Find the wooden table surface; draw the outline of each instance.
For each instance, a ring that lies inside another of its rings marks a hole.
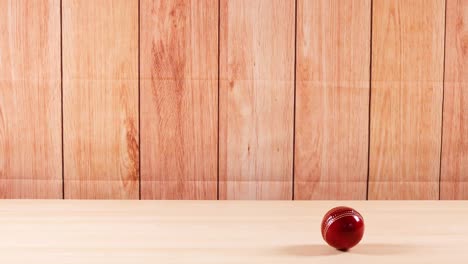
[[[344,263],[348,264],[359,263],[467,263],[468,255],[468,201],[262,201],[88,201],[0,200],[0,263],[199,263]],[[364,215],[366,226],[364,238],[359,245],[347,252],[336,251],[325,244],[320,233],[321,218],[329,208],[339,205],[352,206]]]

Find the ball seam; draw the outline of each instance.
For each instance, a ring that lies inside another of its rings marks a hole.
[[[358,213],[354,211],[348,212],[350,211],[343,213],[336,216],[329,220],[325,226],[323,238],[324,237],[325,240],[327,237],[327,233],[330,226],[336,221],[345,217],[350,216],[358,216],[362,222],[363,220],[362,216]]]

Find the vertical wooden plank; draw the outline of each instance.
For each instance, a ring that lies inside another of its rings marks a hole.
[[[369,99],[371,0],[348,1],[332,0],[298,0],[297,31],[296,110],[295,199],[366,199],[367,178]]]
[[[142,199],[216,199],[217,195],[218,83],[218,0],[173,1],[161,0],[142,0],[141,5],[141,99],[142,183]]]
[[[59,0],[21,1],[0,0],[0,180],[0,198],[62,198],[61,115],[60,58],[60,4]]]
[[[373,7],[371,120],[369,199],[438,199],[438,191],[441,139],[441,123],[443,76],[445,0],[401,0],[395,1],[373,0]]]
[[[106,199],[116,198],[127,199],[137,199],[139,194],[138,89],[138,1],[116,0],[63,0],[63,80],[64,142],[65,198],[85,198]]]
[[[239,0],[233,1],[221,0],[220,25],[220,165],[220,199],[292,199],[292,168],[294,77],[295,0]]]
[[[445,76],[443,130],[441,181],[441,199],[468,199],[468,0],[447,0],[447,5],[445,53]]]

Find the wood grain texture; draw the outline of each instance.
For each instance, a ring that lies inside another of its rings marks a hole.
[[[443,128],[441,183],[441,188],[440,199],[468,199],[468,0],[447,0],[447,6],[445,52],[445,70]]]
[[[368,152],[368,142],[370,49],[371,0],[354,1],[326,0],[298,0],[297,30],[296,109],[295,180],[295,199],[366,199]]]
[[[219,172],[220,199],[292,199],[292,178],[294,91],[294,63],[295,1],[287,0],[245,0],[231,1],[221,0],[220,25],[220,140]]]
[[[325,212],[338,204],[334,201],[127,201],[2,201],[0,203],[0,234],[0,262],[11,264],[38,263],[59,264],[100,264],[104,263],[123,264],[137,263],[142,264],[167,263],[176,264],[198,263],[203,264],[273,264],[285,263],[290,264],[354,264],[371,263],[388,264],[403,263],[420,264],[465,263],[468,256],[466,248],[468,240],[468,201],[347,201],[346,204],[358,210],[364,217],[366,231],[360,244],[346,252],[337,251],[324,242],[318,228]]]
[[[62,4],[63,16],[63,76],[64,146],[65,198],[96,199],[137,199],[139,194],[138,89],[138,2],[123,0],[64,0]]]
[[[62,198],[61,115],[60,56],[60,1],[56,0],[24,1],[14,1],[0,0],[0,180],[0,198]]]
[[[141,117],[142,199],[217,199],[218,89],[218,0],[173,1],[159,0],[142,0],[141,6]]]
[[[445,0],[428,0],[398,1],[374,0],[373,5],[372,66],[371,122],[370,152],[369,199],[438,199],[440,154],[441,144],[441,124],[443,77]]]

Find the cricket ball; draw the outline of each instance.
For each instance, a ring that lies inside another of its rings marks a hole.
[[[357,245],[362,239],[364,232],[364,220],[360,213],[350,207],[340,206],[332,209],[327,212],[322,220],[321,231],[323,239],[331,246],[339,250],[345,251]]]

